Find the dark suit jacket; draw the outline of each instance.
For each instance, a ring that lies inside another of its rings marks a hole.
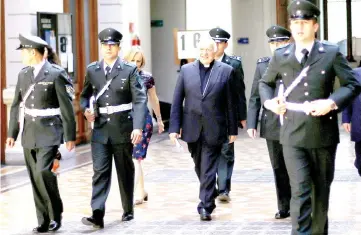
[[[97,101],[98,107],[114,106],[133,102],[133,113],[130,111],[126,111],[110,114],[100,114],[98,118],[96,118],[92,135],[92,141],[106,144],[110,138],[113,144],[130,142],[130,135],[133,129],[143,129],[145,119],[147,102],[146,89],[142,86],[140,77],[135,66],[119,59],[115,62],[110,75],[113,79],[108,88]],[[106,83],[106,79],[104,69],[104,61],[90,63],[88,67],[84,84],[83,90],[80,96],[80,103],[83,113],[89,106],[89,100],[92,95],[99,93]]]
[[[357,81],[353,72],[344,56],[339,51],[338,46],[327,42],[320,42],[316,40],[310,54],[305,66],[310,66],[307,75],[295,88],[287,98],[287,102],[301,103],[321,99],[332,99],[338,107],[338,112],[346,106],[360,93],[361,87]],[[284,123],[280,131],[280,140],[283,145],[293,146],[307,148],[317,148],[330,146],[339,143],[339,132],[336,111],[332,111],[323,116],[316,117],[300,112],[290,111],[288,110],[284,117]],[[295,55],[295,44],[291,43],[276,50],[264,75],[259,84],[259,90],[262,102],[273,98],[277,79],[280,75],[286,88],[290,85],[299,74],[302,68]],[[333,90],[336,75],[339,79],[341,88]]]
[[[8,136],[16,139],[19,132],[19,125],[18,121],[19,111],[19,106],[22,101],[24,96],[31,85],[36,82],[34,89],[25,102],[25,107],[37,109],[60,108],[61,112],[61,116],[39,117],[33,118],[29,115],[25,115],[24,128],[22,138],[22,147],[29,148],[53,146],[62,144],[63,140],[68,141],[75,141],[76,135],[76,127],[75,116],[71,98],[68,92],[72,84],[65,70],[57,65],[46,62],[34,79],[29,67],[22,69],[19,74],[13,103],[11,107],[9,128],[8,132]]]
[[[199,64],[199,60],[182,66],[178,80],[175,88],[171,110],[169,133],[179,133],[182,127],[182,139],[189,143],[196,142],[199,138],[201,131],[203,131],[206,142],[210,145],[218,145],[226,142],[228,135],[238,135],[236,111],[234,109],[234,101],[236,98],[232,92],[232,85],[234,73],[232,67],[221,62],[215,61],[203,95],[201,92],[201,88]]]
[[[246,98],[245,93],[244,74],[241,59],[240,57],[230,56],[224,54],[223,59],[222,57],[222,62],[227,64],[233,67],[234,69],[234,80],[235,87],[234,85],[235,90],[234,92],[238,95],[236,103],[237,113],[237,117],[238,121],[245,120],[246,120],[247,116]]]
[[[351,140],[357,142],[361,141],[361,95],[359,95],[359,96],[355,98],[353,102],[343,111],[342,116],[342,123],[351,123]],[[358,77],[358,80],[361,84],[361,68],[356,68],[354,70]]]
[[[263,57],[258,60],[257,63],[252,86],[251,95],[249,100],[247,120],[247,129],[257,129],[258,120],[260,111],[262,106],[258,87],[259,82],[266,70],[270,61],[270,57]],[[271,111],[267,109],[263,109],[261,116],[260,137],[270,140],[279,140],[280,130],[280,125],[279,116]],[[275,90],[274,96],[277,96],[279,84],[279,81],[277,81],[277,87]]]

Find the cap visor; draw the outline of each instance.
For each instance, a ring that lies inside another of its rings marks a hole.
[[[112,45],[119,44],[119,42],[111,41],[103,41],[102,44]]]

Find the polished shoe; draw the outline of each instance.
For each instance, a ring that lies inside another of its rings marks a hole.
[[[52,220],[54,221],[51,221],[49,225],[49,229],[47,230],[51,231],[55,231],[59,230],[61,226],[61,222],[59,220],[59,222]]]
[[[90,226],[94,226],[92,227],[97,228],[101,229],[104,228],[104,223],[103,219],[96,219],[92,216],[90,217],[83,217],[82,219],[82,223],[85,225]]]
[[[134,213],[132,212],[126,212],[128,213],[124,213],[122,216],[122,221],[125,221],[123,222],[128,221],[135,219],[134,218]]]
[[[49,225],[42,224],[44,225],[41,225],[33,229],[33,232],[36,233],[45,233],[49,231]]]
[[[220,193],[218,197],[218,201],[224,203],[229,203],[230,199],[231,200],[229,196],[229,193],[227,192],[222,192],[224,193]]]
[[[290,217],[290,212],[288,211],[278,211],[275,215],[275,219],[284,219],[288,217]]]
[[[135,200],[134,205],[139,205],[143,203],[145,200],[147,203],[148,199],[148,193],[145,193],[142,199],[137,199]]]
[[[201,208],[200,215],[200,220],[203,221],[211,221],[212,219],[211,215],[203,208],[202,210]]]

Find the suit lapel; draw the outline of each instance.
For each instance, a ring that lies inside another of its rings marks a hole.
[[[201,82],[199,64],[200,63],[199,60],[196,60],[193,64],[194,69],[194,73],[192,77],[191,75],[192,79],[194,76],[194,79],[190,82],[195,83],[195,87],[197,87],[200,89],[197,89],[200,95],[201,95]]]
[[[208,95],[215,84],[216,84],[219,77],[220,69],[219,69],[220,67],[222,62],[214,61],[214,64],[210,72],[209,78],[206,84],[205,89],[203,95],[204,98]]]
[[[321,43],[317,40],[316,39],[312,48],[309,56],[305,64],[305,67],[310,66],[315,63],[322,58],[322,54],[325,52],[324,48]]]
[[[295,55],[295,50],[296,48],[295,44],[291,44],[289,49],[287,49],[284,53],[285,56],[287,56],[287,61],[292,67],[298,71],[299,71],[303,68],[302,67],[300,63],[297,59]]]
[[[224,53],[224,55],[221,62],[225,63],[229,65],[230,65],[230,61],[229,56]]]
[[[49,72],[51,64],[47,61],[46,61],[40,70],[38,74],[34,79],[35,82],[39,82],[45,79],[46,79],[49,74]]]
[[[123,68],[122,63],[119,58],[119,56],[113,66],[112,70],[111,71],[110,78],[114,79],[118,76],[120,72]]]

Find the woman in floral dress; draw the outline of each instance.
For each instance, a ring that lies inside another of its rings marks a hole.
[[[145,124],[143,128],[143,135],[142,140],[139,144],[135,145],[133,151],[133,155],[135,167],[135,205],[139,205],[148,200],[148,194],[145,190],[144,185],[144,175],[142,167],[142,161],[146,158],[148,146],[152,135],[153,129],[152,117],[147,107],[147,114]],[[141,78],[143,83],[147,90],[148,99],[154,112],[156,115],[158,126],[158,132],[161,133],[164,131],[164,125],[162,121],[160,110],[159,100],[156,93],[155,84],[153,76],[149,73],[142,70],[145,64],[145,59],[144,54],[139,46],[134,46],[127,53],[124,58],[127,62],[132,63],[137,66]]]

